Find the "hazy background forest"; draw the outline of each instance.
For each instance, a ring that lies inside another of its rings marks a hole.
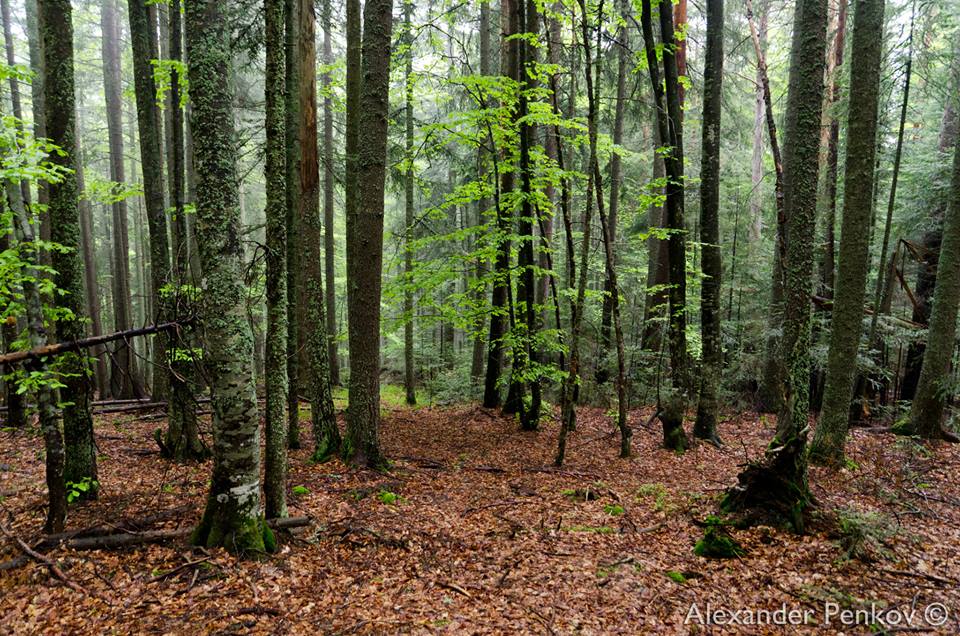
[[[960,270],[960,6],[957,0],[518,0],[416,3],[387,0],[0,0],[5,48],[0,68],[0,175],[4,189],[0,246],[1,363],[0,528],[6,541],[1,609],[15,632],[172,630],[301,632],[319,626],[330,633],[686,631],[718,621],[707,609],[813,611],[797,621],[752,618],[770,629],[960,630],[957,490]],[[867,612],[846,623],[831,609]]]

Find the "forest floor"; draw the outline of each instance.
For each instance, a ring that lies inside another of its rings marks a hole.
[[[108,551],[51,550],[45,553],[72,585],[53,577],[48,566],[35,560],[0,574],[0,633],[270,633],[285,634],[500,633],[865,633],[877,630],[958,632],[960,620],[960,446],[926,449],[911,440],[868,429],[854,429],[847,447],[848,467],[838,472],[813,467],[810,475],[819,510],[804,537],[766,527],[731,531],[747,552],[738,559],[716,560],[695,556],[693,547],[724,489],[735,481],[740,464],[763,453],[774,422],[751,413],[732,415],[721,424],[722,449],[701,443],[682,456],[660,448],[659,427],[644,428],[650,409],[632,412],[634,458],[621,461],[611,419],[601,409],[582,409],[563,470],[552,470],[558,424],[546,422],[539,433],[521,433],[513,420],[473,406],[409,409],[389,407],[382,427],[383,446],[393,461],[389,474],[350,469],[339,462],[310,464],[310,440],[290,457],[290,514],[311,516],[312,525],[281,536],[280,551],[260,561],[239,561],[221,550],[191,549],[185,541]],[[210,463],[179,465],[161,460],[151,436],[162,421],[124,413],[96,417],[102,490],[98,501],[71,505],[68,528],[75,529],[168,513],[165,520],[144,529],[185,528],[199,521],[210,470]],[[28,543],[39,539],[45,501],[40,438],[23,432],[0,431],[0,526]],[[744,611],[806,611],[806,627],[775,625],[776,617]],[[20,556],[11,539],[4,537],[0,561]],[[939,602],[950,612],[945,623],[933,630]],[[731,620],[769,623],[761,626],[715,626]],[[708,615],[708,610],[741,611],[737,616]],[[846,621],[837,611],[862,611]]]

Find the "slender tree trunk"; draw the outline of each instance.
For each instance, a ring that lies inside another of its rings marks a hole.
[[[503,208],[503,196],[497,196],[496,201],[496,251],[491,298],[490,329],[488,340],[488,352],[484,388],[483,407],[495,408],[501,405],[500,381],[502,372],[504,350],[504,337],[507,333],[509,276],[511,246],[510,242],[512,211]],[[508,38],[519,31],[512,3],[522,0],[501,0],[501,26],[502,24],[500,75],[512,78],[518,77],[518,42]],[[500,175],[501,180],[499,187],[501,194],[510,193],[514,187],[514,173],[508,170]]]
[[[129,0],[128,7],[133,58],[135,91],[145,203],[150,242],[150,274],[152,305],[151,319],[155,322],[163,322],[169,318],[168,294],[164,291],[170,281],[170,258],[164,200],[162,138],[162,122],[156,100],[156,91],[151,60],[157,56],[155,21],[146,0]],[[163,334],[153,339],[152,359],[154,370],[152,387],[154,400],[167,398],[170,384],[167,350],[167,335]]]
[[[944,390],[955,348],[956,327],[958,311],[960,304],[960,142],[957,142],[954,157],[952,183],[952,193],[943,228],[943,238],[938,266],[927,342],[915,398],[910,412],[910,427],[914,433],[928,439],[945,438],[958,442],[955,434],[945,432],[942,426],[946,397]]]
[[[704,278],[701,289],[701,326],[703,350],[699,401],[697,415],[693,431],[695,437],[719,444],[717,429],[718,411],[718,395],[723,365],[721,329],[721,307],[722,263],[719,221],[720,150],[722,81],[723,73],[723,0],[707,0],[707,36],[704,69],[704,80],[700,201],[700,236],[703,253],[703,268]]]
[[[329,374],[329,342],[327,337],[322,274],[323,258],[320,250],[324,239],[320,213],[320,190],[316,91],[315,7],[313,0],[301,0],[299,11],[298,59],[300,75],[298,83],[299,93],[299,140],[300,144],[299,235],[303,258],[301,268],[306,304],[302,309],[304,320],[306,355],[305,382],[311,404],[312,425],[315,443],[314,456],[315,461],[323,461],[339,451],[340,435],[335,416]]]
[[[168,126],[168,197],[172,210],[171,225],[172,255],[172,281],[174,285],[174,297],[171,303],[173,317],[194,314],[194,302],[184,286],[190,279],[190,245],[184,197],[185,137],[181,99],[181,77],[174,66],[170,75]],[[196,407],[197,374],[195,368],[199,361],[194,359],[195,333],[191,325],[177,331],[177,337],[171,341],[170,362],[172,371],[170,375],[170,398],[168,410],[168,427],[161,447],[166,455],[179,461],[204,458],[208,454],[199,437]],[[182,19],[178,5],[169,15],[167,52],[172,61],[182,61]]]
[[[253,555],[274,549],[273,537],[262,518],[260,507],[260,452],[257,404],[252,365],[252,335],[244,315],[243,246],[240,240],[239,200],[230,87],[231,55],[227,0],[192,0],[186,3],[185,23],[191,100],[197,182],[197,234],[204,277],[202,324],[204,363],[211,384],[213,415],[214,465],[205,512],[192,537],[193,543],[210,547],[222,546],[235,553]]]
[[[662,348],[663,325],[669,304],[668,292],[669,286],[669,253],[667,249],[667,240],[652,234],[647,240],[648,250],[648,267],[646,279],[646,294],[644,312],[644,327],[641,339],[642,347],[649,351],[659,352]],[[654,147],[652,161],[653,169],[652,174],[653,180],[662,180],[666,177],[664,160],[658,149],[663,145],[658,121],[660,116],[659,107],[655,101],[652,113],[654,118],[653,135]],[[648,210],[648,228],[662,228],[666,226],[665,209],[661,203],[652,203]]]
[[[109,155],[110,180],[120,185],[125,182],[122,110],[122,90],[120,44],[120,30],[118,21],[116,0],[104,0],[101,7],[102,55]],[[112,288],[115,330],[122,331],[132,328],[134,322],[130,281],[127,204],[125,198],[119,198],[112,203],[113,243],[113,273]],[[111,396],[122,399],[144,396],[140,386],[135,353],[129,343],[118,341],[111,355]]]
[[[328,344],[330,383],[335,386],[341,385],[338,349],[338,335],[337,318],[334,217],[335,213],[335,203],[334,198],[335,186],[333,128],[332,83],[331,72],[327,70],[323,73],[322,80],[324,95],[323,103],[324,141],[323,155],[324,169],[323,221],[324,225],[324,241],[326,325]],[[332,48],[331,0],[324,0],[322,7],[323,49],[323,62],[327,69],[331,68],[334,63]]]
[[[617,32],[617,81],[612,136],[612,142],[618,146],[623,143],[623,131],[627,97],[626,82],[630,62],[629,47],[629,31],[624,20]],[[604,284],[604,294],[601,324],[600,350],[597,362],[596,381],[601,384],[609,377],[607,357],[611,344],[611,333],[612,311],[614,302],[611,275],[608,271]],[[610,185],[608,218],[614,258],[614,268],[617,264],[617,244],[620,192],[622,185],[622,163],[620,154],[614,151],[609,162]],[[619,15],[625,15],[627,7],[620,1],[618,8]]]
[[[807,477],[807,452],[811,317],[810,299],[814,268],[815,217],[819,163],[819,147],[825,60],[827,15],[826,0],[799,0],[795,13],[786,113],[784,155],[784,211],[787,221],[787,252],[784,261],[785,283],[785,312],[783,326],[782,349],[786,370],[782,403],[774,439],[769,446],[763,461],[749,465],[738,477],[738,484],[728,492],[722,505],[724,509],[745,512],[748,521],[772,521],[774,525],[787,524],[800,533],[804,528],[804,513],[811,501]]]
[[[298,208],[300,180],[300,117],[299,82],[301,76],[299,54],[299,14],[301,5],[299,0],[285,0],[285,110],[285,160],[286,180],[285,187],[287,254],[286,284],[287,302],[287,377],[288,385],[287,408],[289,449],[300,449],[300,417],[299,394],[300,382],[299,311],[300,299],[297,293],[300,264],[300,251]]]
[[[752,188],[750,199],[750,222],[749,239],[751,244],[759,241],[762,235],[763,223],[763,158],[764,154],[763,141],[763,136],[765,124],[765,102],[763,80],[758,64],[756,76],[756,94],[754,110],[754,119],[751,180]],[[759,5],[758,43],[761,50],[766,46],[768,14],[768,0],[760,0]]]
[[[827,147],[826,200],[826,215],[824,221],[824,235],[823,258],[821,262],[820,281],[820,294],[827,298],[832,298],[836,283],[835,242],[839,141],[839,117],[835,110],[841,96],[841,76],[843,72],[844,45],[846,25],[847,4],[848,0],[837,0],[838,8],[836,20],[836,33],[833,44],[833,58],[828,76],[832,75],[832,81],[827,109],[830,122]]]
[[[6,426],[18,428],[26,427],[27,421],[24,400],[22,395],[17,392],[15,382],[3,380],[4,400],[7,409]],[[7,64],[11,66],[16,63],[14,43],[11,31],[11,22],[9,0],[1,0],[0,7],[2,14],[3,29]],[[10,351],[13,343],[17,338],[16,316],[12,316],[7,318],[13,322],[4,321],[2,329],[2,338],[5,351]],[[19,84],[16,78],[11,77],[9,81],[11,101],[13,114],[18,122],[22,122],[22,107],[20,101]],[[29,181],[24,180],[19,184],[22,202],[29,208],[30,194],[30,188]],[[0,227],[0,252],[8,249],[9,238],[6,227]],[[22,128],[22,124],[18,123],[18,128]]]
[[[77,184],[75,87],[74,83],[72,11],[69,0],[41,0],[38,5],[39,31],[41,35],[45,77],[44,88],[45,120],[48,138],[66,152],[52,155],[47,159],[65,170],[66,174],[59,182],[49,184],[49,210],[51,225],[51,239],[70,251],[52,253],[51,263],[56,272],[54,283],[63,294],[57,297],[57,305],[72,312],[72,319],[60,319],[56,324],[56,335],[59,341],[76,340],[85,336],[85,311],[83,305],[83,275],[79,249],[80,234]],[[95,498],[97,493],[97,465],[90,402],[91,391],[85,354],[65,354],[58,360],[64,386],[59,390],[63,406],[63,436],[65,451],[64,480],[77,483],[87,482],[91,487],[84,493],[84,497]]]
[[[34,126],[33,130],[35,138],[47,138],[45,95],[45,76],[43,46],[43,40],[40,29],[38,0],[24,0],[28,35],[30,67],[34,74],[31,85],[31,104]],[[37,187],[37,202],[41,207],[39,214],[40,223],[39,236],[41,240],[48,241],[51,235],[48,185],[44,182],[38,182]],[[39,255],[41,264],[50,266],[50,254],[44,250]]]
[[[931,303],[937,279],[937,271],[943,233],[943,221],[946,211],[946,204],[942,203],[931,211],[930,226],[921,239],[922,251],[922,258],[914,291],[915,303],[911,321],[924,325],[928,324],[931,313]],[[905,401],[914,399],[920,376],[925,347],[925,342],[911,343],[908,352],[900,399]],[[945,158],[957,141],[960,124],[960,115],[954,99],[948,99],[944,109],[938,142],[939,157]],[[960,86],[960,55],[955,55],[952,64],[952,76],[949,82],[955,94]]]
[[[45,477],[48,493],[48,508],[44,529],[44,533],[58,533],[64,530],[67,506],[65,482],[65,443],[56,411],[56,396],[48,383],[42,383],[37,392],[39,422],[44,439]],[[22,289],[26,312],[27,334],[31,348],[44,347],[48,342],[42,306],[37,283],[39,276],[35,267],[29,266],[27,270]],[[25,209],[21,189],[11,180],[4,184],[6,198],[14,216],[13,222],[16,241],[21,245],[35,245],[34,225],[29,212]],[[42,374],[49,379],[46,361],[41,360],[27,364],[27,371]]]
[[[380,314],[385,173],[392,21],[392,0],[367,0],[364,11],[361,70],[360,111],[357,148],[358,205],[353,216],[347,217],[348,305],[349,341],[351,360],[347,430],[348,458],[352,463],[379,468],[384,462],[379,442],[380,390]]]
[[[265,160],[266,206],[266,283],[267,325],[265,361],[266,368],[265,383],[266,398],[265,415],[266,454],[265,461],[264,496],[265,513],[268,518],[287,516],[286,492],[287,452],[286,409],[287,389],[286,366],[287,309],[286,304],[286,217],[284,120],[284,0],[264,0],[266,62],[265,79],[266,115],[265,120],[266,142]]]
[[[405,155],[404,200],[405,206],[404,239],[404,271],[407,278],[404,293],[404,384],[407,404],[416,405],[414,354],[414,301],[412,284],[413,256],[412,248],[414,217],[414,146],[413,101],[414,97],[413,62],[413,38],[411,18],[413,7],[411,1],[407,0],[404,3],[404,37],[407,48],[404,71],[405,93],[404,117],[405,121]]]
[[[844,201],[836,297],[833,307],[825,391],[821,415],[810,450],[811,460],[838,466],[842,461],[856,368],[851,362],[857,359],[862,334],[863,308],[869,261],[869,233],[862,230],[870,223],[873,205],[874,173],[883,32],[884,0],[859,0],[855,7],[851,67],[857,70],[851,74],[850,102],[859,106],[848,117],[848,137],[845,162]]]

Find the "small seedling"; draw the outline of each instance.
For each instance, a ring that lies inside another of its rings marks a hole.
[[[625,510],[621,505],[617,504],[606,504],[604,508],[605,513],[611,516],[620,516],[624,514]]]

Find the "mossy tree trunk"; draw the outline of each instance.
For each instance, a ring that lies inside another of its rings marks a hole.
[[[266,109],[265,122],[266,140],[265,163],[266,205],[266,288],[267,322],[265,342],[265,424],[266,446],[264,489],[265,513],[268,518],[282,517],[287,515],[286,494],[287,448],[286,405],[287,393],[286,358],[287,349],[286,230],[284,86],[284,0],[264,0],[265,29],[265,91]]]
[[[707,0],[707,31],[704,79],[700,200],[700,237],[703,253],[703,268],[704,278],[701,289],[702,364],[697,415],[693,431],[695,437],[719,444],[717,429],[718,411],[718,394],[723,366],[721,331],[721,308],[720,304],[722,269],[719,220],[721,106],[723,66],[723,0]]]
[[[943,238],[937,272],[929,330],[920,376],[910,415],[910,426],[915,433],[927,439],[946,437],[957,442],[955,435],[945,433],[941,423],[945,405],[944,379],[949,377],[949,371],[955,345],[957,314],[960,303],[960,140],[956,145],[953,167],[952,192],[944,223]]]
[[[300,408],[299,404],[300,372],[298,290],[300,254],[298,207],[300,182],[300,172],[299,111],[300,107],[299,90],[300,71],[299,58],[299,20],[300,0],[284,0],[285,37],[284,41],[285,63],[285,182],[286,255],[287,335],[286,345],[288,446],[292,449],[300,449]]]
[[[323,259],[321,248],[324,239],[320,211],[320,187],[316,87],[316,67],[315,8],[313,0],[301,0],[299,8],[298,61],[300,76],[298,83],[299,95],[299,136],[300,150],[298,214],[300,248],[302,253],[301,272],[306,304],[301,313],[305,320],[306,367],[302,371],[311,406],[312,427],[315,441],[314,459],[321,462],[339,451],[340,435],[336,422],[329,376],[329,355],[326,325],[324,288],[322,277]]]
[[[350,361],[349,400],[345,454],[352,463],[379,468],[384,464],[379,439],[380,399],[380,316],[383,228],[392,20],[392,0],[367,0],[364,10],[357,157],[358,201],[355,213],[347,218],[348,309]]]
[[[833,306],[825,390],[820,420],[810,449],[811,459],[837,466],[842,460],[857,365],[850,362],[857,359],[862,332],[866,280],[869,266],[869,233],[863,230],[870,225],[873,207],[874,172],[883,32],[884,0],[858,0],[855,5],[851,67],[850,102],[857,105],[849,114],[845,165],[843,213],[839,254],[839,274],[836,278],[836,292]]]
[[[170,255],[164,197],[161,121],[156,98],[156,88],[151,60],[155,58],[155,26],[147,0],[129,0],[128,7],[133,63],[141,164],[149,237],[152,310],[151,321],[160,322],[170,319],[171,277]],[[168,335],[162,334],[154,338],[152,351],[153,373],[152,394],[155,399],[167,399],[170,385],[170,367],[168,357]]]
[[[56,412],[56,393],[44,383],[37,392],[37,407],[40,427],[44,440],[45,479],[48,492],[48,508],[44,528],[45,533],[63,532],[67,507],[65,481],[65,453],[63,433]],[[26,317],[26,329],[30,348],[42,347],[49,343],[43,315],[43,309],[37,283],[39,276],[35,267],[29,267],[22,288]],[[35,231],[31,216],[25,208],[21,189],[11,181],[3,184],[7,203],[13,213],[14,236],[21,249],[33,249],[32,257],[35,263],[39,256],[35,246]],[[47,362],[40,361],[27,366],[27,371],[49,374]]]
[[[43,51],[45,120],[47,137],[63,150],[63,154],[53,153],[48,160],[68,171],[63,179],[48,186],[51,239],[69,250],[53,252],[50,262],[56,271],[54,282],[61,293],[56,300],[58,306],[71,312],[72,318],[58,320],[56,327],[56,337],[60,342],[80,339],[85,336],[83,266],[80,256],[80,232],[76,167],[76,128],[72,12],[69,0],[41,0],[38,4],[38,22]],[[83,497],[96,498],[97,465],[90,402],[91,396],[90,371],[85,354],[70,353],[61,356],[57,362],[57,371],[62,374],[61,396],[65,453],[64,479],[68,482],[90,484]]]
[[[259,553],[271,547],[272,537],[262,518],[260,506],[260,455],[258,409],[253,376],[253,338],[245,314],[244,267],[230,81],[231,58],[229,10],[227,0],[192,0],[186,4],[185,20],[191,101],[195,167],[197,179],[197,234],[202,270],[202,321],[200,329],[205,354],[204,364],[211,387],[213,412],[214,466],[206,508],[192,539],[197,545],[222,546],[237,554]]]
[[[800,0],[796,5],[787,101],[784,153],[784,208],[787,221],[787,250],[783,265],[785,274],[785,309],[781,350],[787,371],[776,433],[763,459],[748,466],[738,477],[738,485],[729,490],[723,504],[724,509],[743,512],[748,520],[762,519],[789,526],[799,533],[804,530],[804,512],[811,500],[807,479],[807,452],[811,318],[810,297],[812,290],[814,267],[815,218],[819,165],[819,148],[825,60],[827,15],[826,0]]]

